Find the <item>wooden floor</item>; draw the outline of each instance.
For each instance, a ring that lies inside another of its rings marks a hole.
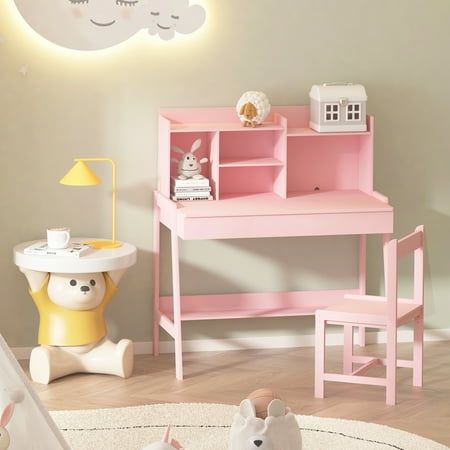
[[[249,350],[214,353],[210,352],[185,354],[185,382],[175,381],[173,355],[151,356],[137,356],[133,376],[126,380],[110,376],[92,375],[76,375],[55,381],[48,386],[34,385],[48,410],[116,407],[169,402],[200,402],[237,404],[250,392],[261,387],[269,387],[291,406],[294,412],[301,414],[353,419],[383,424],[419,434],[450,446],[450,342],[427,343],[425,356],[424,389],[413,388],[411,369],[398,369],[398,406],[386,407],[384,388],[332,383],[326,383],[326,399],[320,400],[313,398],[314,349],[310,348],[266,350]],[[328,352],[329,370],[340,370],[341,347],[329,347]],[[357,351],[361,354],[375,354],[384,347],[372,345]],[[410,358],[411,347],[402,344],[399,348],[400,358]]]

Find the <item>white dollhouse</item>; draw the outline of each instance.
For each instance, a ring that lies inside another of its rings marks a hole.
[[[367,95],[364,86],[358,84],[346,83],[327,83],[320,85],[313,85],[310,92],[310,127],[314,130],[320,132],[350,132],[367,131],[366,116],[366,111]]]

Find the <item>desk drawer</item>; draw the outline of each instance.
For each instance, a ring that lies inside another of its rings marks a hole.
[[[393,211],[385,211],[383,212],[316,214],[288,215],[254,216],[226,217],[186,217],[180,214],[177,218],[178,235],[182,238],[188,240],[213,239],[277,237],[303,236],[342,235],[375,234],[393,233]]]

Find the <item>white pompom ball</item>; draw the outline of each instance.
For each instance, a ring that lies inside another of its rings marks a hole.
[[[240,98],[236,106],[236,110],[241,122],[249,122],[249,117],[241,113],[242,108],[245,104],[250,103],[254,105],[256,109],[256,114],[250,119],[253,123],[258,125],[262,124],[267,117],[270,111],[271,107],[269,100],[265,93],[258,91],[246,91]]]

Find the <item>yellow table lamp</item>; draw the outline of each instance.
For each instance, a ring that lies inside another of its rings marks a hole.
[[[102,240],[85,242],[87,244],[98,249],[115,248],[119,247],[123,244],[117,241],[116,240],[116,166],[114,161],[109,158],[78,158],[74,160],[75,164],[60,181],[61,184],[71,186],[95,186],[101,184],[101,180],[90,168],[85,162],[109,162],[112,166],[112,240]]]

